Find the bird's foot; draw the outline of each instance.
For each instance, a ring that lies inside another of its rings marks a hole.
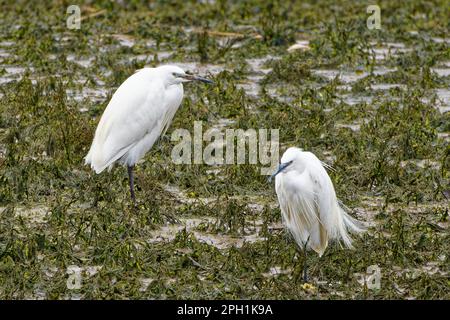
[[[304,272],[303,277],[303,281],[304,283],[308,283],[309,281],[308,274],[307,276],[306,272]]]
[[[134,210],[139,210],[140,207],[139,202],[138,202],[134,199],[133,199],[129,202],[128,206],[130,209],[131,210],[136,211]]]

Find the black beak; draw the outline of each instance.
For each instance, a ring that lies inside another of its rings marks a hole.
[[[198,81],[210,84],[211,84],[215,83],[213,81],[202,77],[189,74],[187,74],[183,77],[191,81]]]
[[[269,184],[271,182],[273,178],[281,172],[293,162],[291,161],[285,163],[281,163],[276,171],[277,172],[274,172],[268,179]]]

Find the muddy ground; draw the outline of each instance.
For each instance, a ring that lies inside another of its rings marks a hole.
[[[239,298],[262,299],[449,299],[449,232],[450,50],[448,1],[378,1],[381,9],[381,30],[367,28],[367,3],[348,1],[194,1],[165,1],[98,1],[82,4],[80,29],[68,29],[68,1],[30,2],[2,1],[0,7],[0,299],[158,299],[173,298],[198,299]],[[281,153],[291,145],[312,151],[335,169],[329,172],[339,197],[350,209],[350,213],[370,226],[368,232],[354,240],[355,250],[345,250],[336,243],[330,245],[322,258],[309,254],[311,285],[305,285],[300,277],[303,258],[282,225],[273,184],[268,183],[257,165],[175,165],[171,160],[171,133],[179,127],[192,132],[194,121],[203,121],[204,128],[279,128]],[[130,203],[126,170],[120,166],[96,176],[83,162],[100,116],[116,88],[137,69],[165,63],[175,64],[216,81],[212,86],[185,84],[185,98],[166,135],[137,166],[137,211]],[[370,265],[380,269],[380,287],[373,287],[362,280]]]

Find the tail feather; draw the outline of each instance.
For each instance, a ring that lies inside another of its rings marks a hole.
[[[346,247],[352,249],[353,247],[352,243],[353,241],[349,234],[349,232],[354,233],[360,233],[365,231],[366,229],[362,223],[349,215],[345,210],[340,207],[340,211],[342,219],[342,222],[339,227],[339,231],[340,237],[344,243]]]
[[[356,233],[361,233],[366,231],[366,228],[361,221],[357,220],[349,215],[348,213],[344,211],[343,214],[344,222],[346,226],[351,232]]]
[[[85,165],[90,165],[93,170],[98,174],[105,170],[107,168],[111,169],[114,163],[123,157],[129,150],[133,145],[131,145],[121,149],[117,152],[109,159],[105,161],[101,152],[99,149],[99,146],[95,146],[93,145],[85,158]]]

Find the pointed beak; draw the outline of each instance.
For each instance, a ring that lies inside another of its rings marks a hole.
[[[210,84],[211,84],[215,83],[213,81],[202,77],[189,74],[185,74],[187,75],[184,75],[184,78],[191,81],[198,81]]]
[[[268,182],[271,183],[272,179],[281,172],[293,162],[291,161],[290,162],[282,163],[281,163],[276,171],[268,178]]]

